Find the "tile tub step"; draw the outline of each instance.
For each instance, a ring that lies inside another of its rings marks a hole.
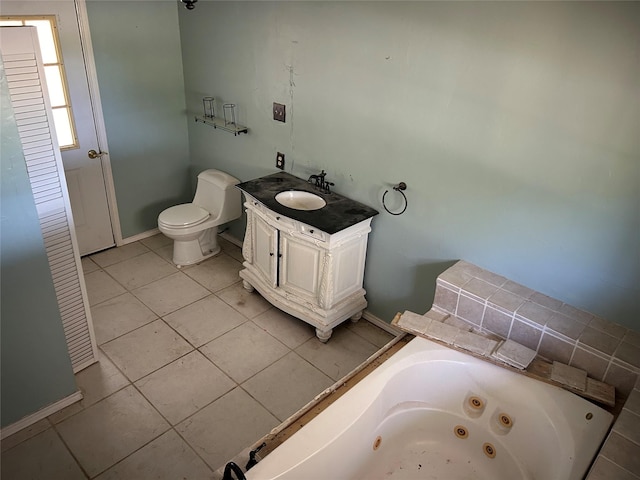
[[[584,371],[558,362],[551,363],[536,357],[534,351],[511,340],[503,341],[483,334],[473,333],[471,329],[458,327],[455,318],[451,321],[450,316],[431,311],[423,316],[409,311],[396,314],[391,324],[406,332],[431,340],[448,347],[465,353],[499,366],[547,383],[559,386],[585,398],[611,407],[615,407],[615,387],[588,377]]]

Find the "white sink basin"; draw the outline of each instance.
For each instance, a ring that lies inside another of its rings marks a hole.
[[[303,191],[289,190],[291,191],[284,191],[279,193],[275,196],[275,200],[282,205],[295,210],[306,210],[308,211],[320,209],[326,205],[326,201],[321,197],[315,194],[309,192]]]

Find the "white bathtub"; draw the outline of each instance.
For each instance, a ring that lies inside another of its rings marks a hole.
[[[385,478],[458,480],[463,479],[506,479],[570,480],[583,478],[613,419],[611,414],[591,403],[562,389],[520,375],[421,338],[416,338],[246,473],[247,479],[290,479],[295,480],[380,479]]]

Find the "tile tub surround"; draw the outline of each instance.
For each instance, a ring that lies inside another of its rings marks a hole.
[[[432,314],[439,311],[454,315],[474,329],[489,332],[521,343],[537,351],[539,355],[551,361],[563,362],[586,371],[589,376],[615,386],[617,398],[622,409],[592,466],[585,480],[640,480],[640,333],[606,320],[523,286],[465,261],[460,261],[438,276]]]
[[[630,394],[621,412],[613,426],[590,471],[585,480],[635,480],[640,479],[640,378]]]
[[[506,339],[511,339],[532,349],[547,360],[561,362],[586,371],[590,377],[616,386],[616,396],[623,399],[632,392],[640,373],[640,333],[596,316],[538,292],[465,261],[460,261],[438,276],[433,308],[455,316],[469,325],[473,329],[492,333]]]

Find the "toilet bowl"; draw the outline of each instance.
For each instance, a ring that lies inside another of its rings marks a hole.
[[[202,171],[198,176],[196,192],[192,203],[181,204],[169,208],[160,213],[158,220],[158,228],[166,236],[173,240],[173,263],[179,267],[198,263],[219,253],[220,249],[217,240],[218,226],[241,217],[241,191],[234,186],[240,181],[224,172],[213,169]]]

